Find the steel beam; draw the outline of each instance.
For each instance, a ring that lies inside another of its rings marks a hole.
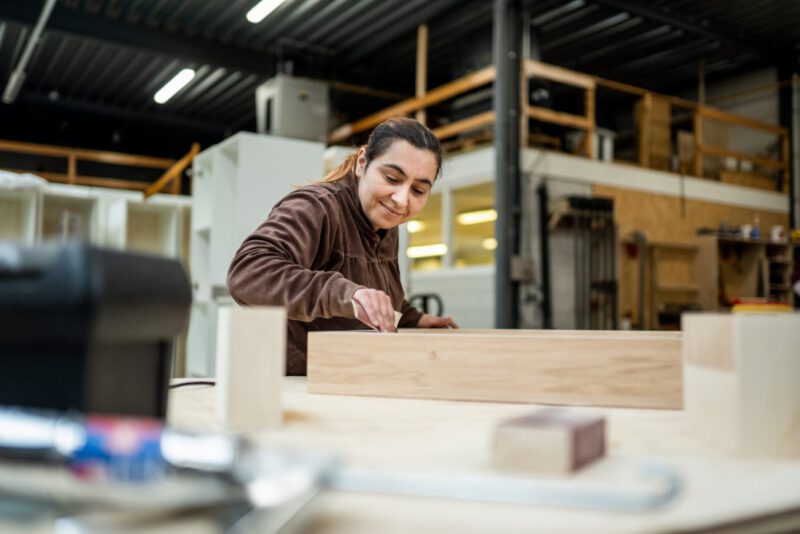
[[[520,61],[522,50],[522,18],[520,0],[494,0],[493,59],[496,70],[496,78],[493,104],[496,116],[494,125],[495,147],[495,201],[497,213],[496,228],[497,247],[495,253],[495,328],[514,328],[519,326],[519,283],[512,280],[511,271],[512,257],[517,256],[521,247],[519,233],[521,212],[520,159]]]

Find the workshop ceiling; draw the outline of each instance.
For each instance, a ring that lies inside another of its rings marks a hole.
[[[441,84],[491,60],[492,3],[488,0],[287,0],[259,24],[250,24],[244,16],[257,0],[59,0],[27,70],[27,78],[15,103],[1,107],[22,106],[31,122],[38,123],[65,110],[127,125],[149,123],[213,139],[241,129],[254,129],[254,89],[281,69],[302,75],[384,90],[400,97],[413,93],[417,25],[429,23],[429,86]],[[795,65],[800,47],[800,2],[767,0],[652,0],[531,0],[523,2],[537,31],[542,61],[663,92],[696,84],[700,60],[708,78],[730,75],[759,66]],[[0,90],[5,84],[42,9],[42,0],[1,0],[0,13]],[[197,76],[187,88],[163,106],[153,102],[153,93],[167,80],[184,67],[196,68]],[[394,100],[363,96],[343,101],[345,117],[391,104]],[[0,125],[0,138],[14,133]]]

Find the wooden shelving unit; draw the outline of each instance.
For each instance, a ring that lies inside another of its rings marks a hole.
[[[697,236],[698,252],[695,263],[695,276],[700,288],[699,296],[702,309],[712,311],[729,309],[736,298],[761,299],[765,301],[792,304],[793,300],[791,282],[791,275],[793,267],[792,246],[788,243],[759,240],[728,238],[715,235]]]
[[[699,288],[692,276],[690,267],[698,250],[697,245],[684,243],[651,241],[646,244],[648,272],[646,297],[649,301],[646,325],[649,330],[664,329],[680,329],[680,312],[699,308],[698,300]]]

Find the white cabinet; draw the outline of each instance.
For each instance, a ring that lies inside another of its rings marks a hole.
[[[214,373],[214,356],[216,333],[216,311],[221,300],[229,301],[226,282],[227,272],[234,254],[245,238],[265,220],[274,204],[298,186],[303,186],[323,176],[324,144],[314,142],[241,132],[221,143],[207,149],[195,158],[192,188],[193,212],[190,241],[191,272],[194,300],[188,343],[187,368],[189,376],[208,376]]]
[[[50,184],[42,191],[41,202],[40,229],[39,237],[43,241],[61,241],[69,239],[76,239],[95,244],[101,244],[101,234],[99,226],[99,201],[90,188],[54,184]]]
[[[36,239],[39,229],[39,216],[38,211],[40,200],[40,190],[33,189],[17,190],[0,188],[0,240],[14,241],[26,244],[32,244]]]

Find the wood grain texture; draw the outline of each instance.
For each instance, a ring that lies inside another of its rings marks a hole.
[[[393,334],[358,332],[313,332],[309,334],[308,368],[309,393],[484,401],[677,409],[682,407],[681,337],[679,333],[586,331],[554,331],[418,330],[412,329]]]
[[[800,458],[800,329],[800,314],[755,314],[740,313],[736,314],[687,314],[682,318],[686,339],[684,345],[686,397],[686,412],[689,429],[693,437],[729,453],[765,458],[786,457]]]

